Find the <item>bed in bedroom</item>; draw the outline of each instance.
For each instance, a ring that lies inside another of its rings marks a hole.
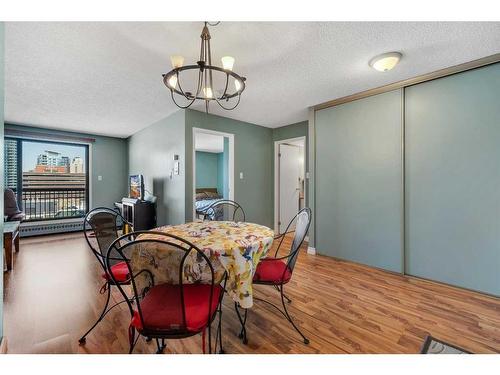
[[[218,192],[217,188],[196,188],[195,203],[196,215],[198,219],[204,219],[208,209],[215,203],[218,201],[223,200],[222,196]],[[217,218],[211,217],[212,220]],[[217,211],[214,215],[217,216]]]

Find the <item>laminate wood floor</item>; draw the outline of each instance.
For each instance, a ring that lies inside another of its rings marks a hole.
[[[311,343],[306,346],[286,320],[277,312],[263,303],[256,302],[250,312],[247,325],[249,341],[248,345],[243,345],[236,335],[240,328],[231,298],[225,298],[223,313],[223,342],[226,353],[418,353],[426,335],[430,334],[437,338],[476,353],[489,353],[500,352],[500,299],[461,289],[391,273],[356,264],[323,256],[306,254],[305,245],[298,260],[292,280],[285,289],[292,300],[289,310]],[[129,313],[125,305],[112,311],[88,336],[86,345],[80,347],[78,339],[96,319],[104,303],[104,297],[98,291],[102,283],[100,276],[101,272],[81,233],[21,239],[21,252],[16,255],[13,271],[4,274],[4,333],[7,338],[9,353],[127,353]],[[201,353],[201,335],[186,339],[169,341],[165,353]],[[272,287],[255,285],[255,295],[279,303],[279,295]],[[155,342],[147,343],[140,339],[134,353],[155,353]],[[120,300],[116,292],[112,298]]]

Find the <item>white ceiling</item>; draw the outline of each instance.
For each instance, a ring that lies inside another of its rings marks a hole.
[[[197,132],[195,135],[195,151],[201,151],[215,153],[220,153],[224,151],[224,137],[219,135]]]
[[[278,127],[307,119],[308,107],[322,102],[500,52],[500,23],[444,22],[414,22],[410,23],[378,22],[296,22],[222,22],[219,26],[211,28],[213,58],[220,66],[220,57],[228,54],[236,58],[234,71],[247,77],[247,85],[238,108],[233,111],[223,111],[213,106],[212,113],[269,127]],[[5,121],[61,129],[125,137],[178,110],[163,84],[161,74],[170,70],[170,54],[185,55],[186,63],[198,60],[201,22],[129,23],[123,22],[53,23],[31,22],[7,22],[6,26],[5,107]],[[404,58],[395,69],[387,73],[376,72],[367,65],[372,56],[388,51],[402,51]]]

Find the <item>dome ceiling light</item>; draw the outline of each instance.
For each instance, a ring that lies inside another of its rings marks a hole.
[[[399,62],[403,55],[399,52],[390,52],[382,54],[376,56],[369,61],[369,65],[376,70],[382,72],[386,72],[394,68]]]

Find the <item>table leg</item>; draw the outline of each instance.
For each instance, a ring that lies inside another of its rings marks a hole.
[[[20,234],[18,231],[14,241],[15,251],[18,252],[19,252],[20,235]]]
[[[248,309],[244,308],[244,315],[243,319],[242,317],[239,310],[239,306],[238,302],[235,302],[235,309],[242,328],[241,329],[240,333],[238,336],[243,342],[246,345],[248,342],[246,330],[246,323],[248,311]]]
[[[12,235],[7,233],[4,237],[4,244],[5,256],[7,268],[8,271],[12,270]]]

